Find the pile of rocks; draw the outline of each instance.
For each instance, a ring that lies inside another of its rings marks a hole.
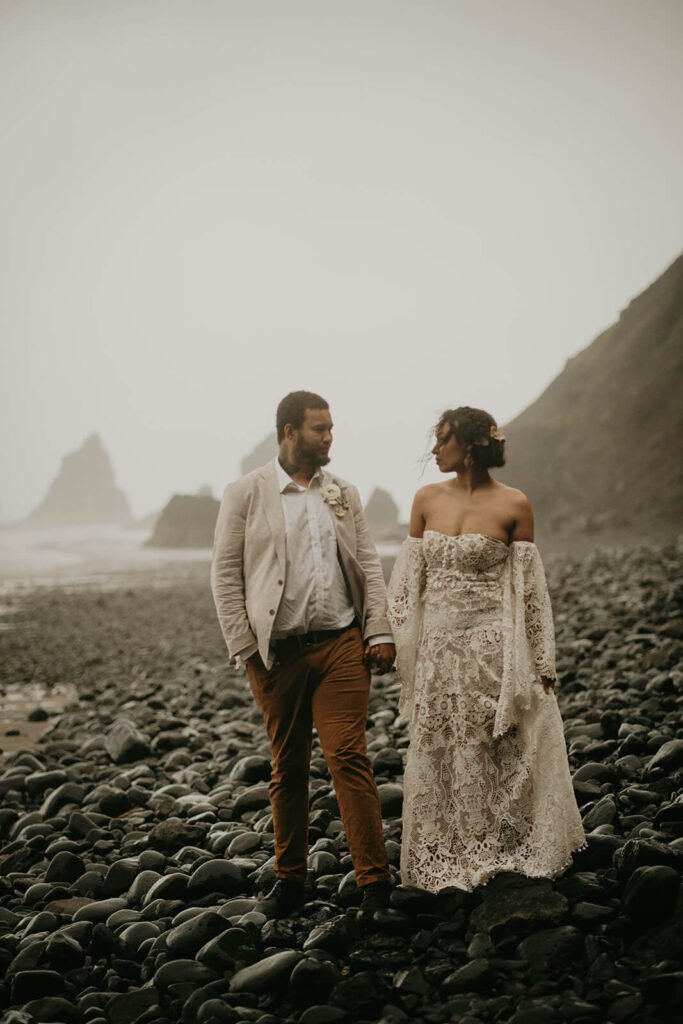
[[[501,875],[471,894],[450,889],[436,896],[397,884],[388,909],[362,914],[334,792],[316,739],[311,769],[310,899],[292,919],[268,922],[255,908],[257,894],[273,882],[273,836],[267,789],[270,768],[266,736],[243,676],[229,672],[204,583],[168,591],[141,589],[101,594],[33,594],[5,643],[13,671],[78,683],[81,701],[54,720],[39,749],[12,754],[0,774],[0,997],[6,1024],[59,1021],[77,1024],[142,1024],[236,1022],[323,1024],[339,1021],[403,1021],[531,1024],[670,1021],[683,1006],[683,925],[679,881],[683,857],[683,756],[680,654],[683,632],[678,548],[595,554],[549,566],[558,635],[559,698],[565,721],[574,784],[589,842],[563,877],[553,881]],[[367,739],[380,791],[390,863],[397,873],[401,833],[402,774],[408,740],[397,706],[398,681],[392,674],[374,678]],[[67,648],[56,636],[76,622],[83,633]]]

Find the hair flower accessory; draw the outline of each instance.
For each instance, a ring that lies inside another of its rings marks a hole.
[[[505,441],[505,437],[501,429],[495,426],[491,426],[490,432],[490,436],[495,439],[502,443]]]
[[[337,517],[342,518],[350,508],[350,503],[348,499],[347,489],[341,486],[336,479],[323,484],[321,491],[323,500],[332,510]]]

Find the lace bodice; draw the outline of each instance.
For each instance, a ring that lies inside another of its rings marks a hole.
[[[449,536],[428,529],[422,538],[407,538],[399,551],[389,587],[389,613],[397,648],[397,671],[402,681],[401,712],[410,720],[414,694],[415,659],[426,612],[432,629],[453,637],[482,624],[499,627],[503,641],[503,671],[494,735],[500,735],[509,729],[530,705],[533,685],[540,685],[542,677],[555,679],[555,648],[552,612],[544,571],[538,550],[532,542],[514,542],[509,546],[500,540],[478,533]]]

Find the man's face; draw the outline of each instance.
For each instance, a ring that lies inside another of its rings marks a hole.
[[[306,409],[303,425],[297,430],[292,429],[292,461],[297,465],[307,464],[317,466],[325,466],[330,462],[329,451],[332,441],[332,431],[333,423],[329,409],[318,410]]]

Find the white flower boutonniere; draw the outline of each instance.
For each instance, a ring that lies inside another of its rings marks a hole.
[[[342,518],[350,508],[350,503],[348,499],[347,489],[339,484],[337,480],[333,480],[324,484],[321,489],[323,500],[332,510],[337,517]]]

